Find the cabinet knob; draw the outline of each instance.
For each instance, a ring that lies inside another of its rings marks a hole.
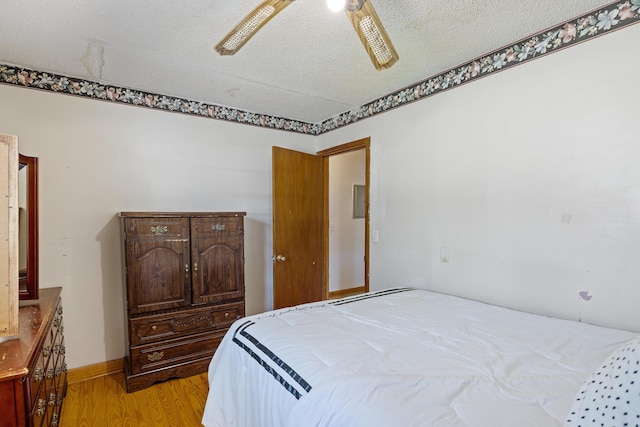
[[[187,264],[186,263],[184,269],[185,275],[185,277],[189,278],[189,265]]]
[[[156,331],[157,329],[157,327],[158,326],[154,325],[151,327],[152,331]]]
[[[196,263],[194,263],[193,269],[195,274],[196,273],[198,272],[198,264]]]
[[[276,257],[276,261],[282,262],[286,261],[286,257],[285,257],[282,255],[277,255]]]
[[[225,312],[224,317],[227,318],[231,315],[230,314],[229,312]]]

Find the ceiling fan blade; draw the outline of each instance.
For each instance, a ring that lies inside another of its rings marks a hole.
[[[295,0],[265,0],[252,11],[237,25],[215,46],[215,50],[221,55],[233,55],[261,28],[276,15]]]
[[[377,70],[380,70],[389,68],[398,61],[399,57],[372,5],[370,0],[348,0],[345,11],[372,61]]]

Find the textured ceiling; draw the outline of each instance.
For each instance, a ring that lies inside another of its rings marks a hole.
[[[259,4],[260,0],[179,1],[135,0],[90,1],[80,0],[0,0],[0,63],[7,64],[165,95],[173,96],[311,123],[316,123],[354,108],[496,49],[607,4],[601,0],[542,0],[522,3],[511,0],[371,0],[401,59],[390,70],[376,71],[345,14],[329,12],[324,0],[297,0],[273,19],[234,56],[219,56],[212,47],[250,11]]]

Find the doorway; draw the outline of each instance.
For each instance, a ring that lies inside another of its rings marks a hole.
[[[325,270],[324,279],[325,299],[333,299],[369,291],[369,148],[370,138],[366,138],[318,152],[324,158],[325,201],[324,206],[325,216],[324,237],[325,257]]]
[[[272,147],[273,169],[273,293],[274,309],[365,292],[369,290],[369,146],[370,137],[359,140],[321,151],[313,155],[276,147]],[[333,292],[329,291],[328,275],[329,271],[329,179],[330,157],[359,150],[364,150],[365,163],[364,190],[363,198],[364,202],[364,268],[362,285],[353,286]]]

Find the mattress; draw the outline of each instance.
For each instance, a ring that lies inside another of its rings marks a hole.
[[[637,337],[636,333],[536,315],[419,289],[392,288],[338,300],[318,302],[247,317],[235,322],[223,339],[209,366],[209,393],[202,421],[205,427],[300,427],[323,426],[349,427],[428,426],[563,426],[577,393],[592,373],[620,346]]]

